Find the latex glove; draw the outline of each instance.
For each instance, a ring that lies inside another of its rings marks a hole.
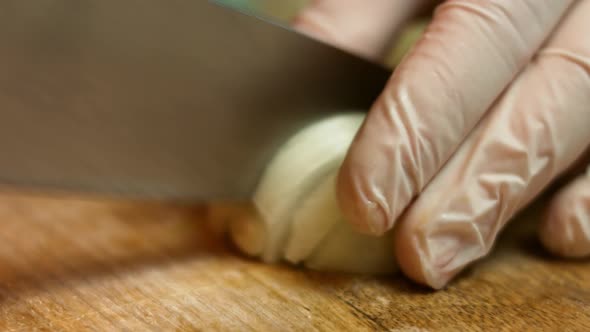
[[[361,231],[379,235],[395,226],[396,255],[403,271],[414,280],[437,289],[443,287],[466,266],[488,254],[497,236],[509,219],[585,153],[590,145],[590,0],[484,0],[449,0],[440,5],[423,37],[397,68],[358,134],[340,171],[338,189],[340,205],[347,218]],[[295,22],[296,27],[307,33],[368,57],[378,58],[383,53],[390,36],[427,1],[355,0],[320,0],[312,2]],[[590,180],[586,177],[577,180],[558,194],[551,206],[541,231],[543,243],[553,252],[567,256],[590,256]]]

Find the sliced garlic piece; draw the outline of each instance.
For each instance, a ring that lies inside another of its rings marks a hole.
[[[308,268],[344,272],[378,274],[389,273],[395,271],[395,262],[390,233],[380,237],[373,237],[355,232],[342,216],[336,197],[336,179],[338,171],[351,143],[364,119],[365,113],[348,113],[326,119],[309,126],[292,137],[277,154],[269,164],[262,177],[253,199],[258,214],[239,219],[231,225],[230,231],[237,246],[247,254],[258,257],[266,262],[276,262],[283,260],[293,264],[301,263]]]
[[[235,245],[248,255],[253,256],[259,256],[263,253],[267,230],[263,221],[255,211],[248,210],[244,210],[242,215],[231,220],[229,224],[229,233]]]
[[[315,123],[299,132],[290,139],[271,161],[264,174],[254,195],[254,203],[266,227],[266,236],[262,258],[265,262],[276,262],[281,258],[283,247],[287,240],[287,236],[293,212],[300,200],[308,194],[316,184],[317,180],[328,174],[336,166],[341,155],[345,154],[352,137],[363,120],[363,114],[353,113],[334,117]]]
[[[337,223],[342,222],[342,216],[339,209],[335,194],[335,188],[336,172],[332,171],[315,189],[314,191],[309,194],[293,214],[290,236],[285,251],[284,256],[286,260],[292,263],[300,263],[307,257],[312,254],[314,250],[336,225]]]

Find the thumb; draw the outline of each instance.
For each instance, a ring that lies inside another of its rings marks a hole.
[[[558,192],[552,200],[548,208],[546,216],[541,225],[540,232],[540,237],[541,241],[546,248],[553,253],[565,257],[586,257],[590,256],[590,166],[586,175],[578,178]]]

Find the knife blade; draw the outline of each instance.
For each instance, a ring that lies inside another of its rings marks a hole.
[[[72,191],[80,193],[153,199],[188,200],[243,199],[249,196],[266,164],[284,140],[310,122],[343,110],[367,110],[389,77],[389,70],[299,34],[274,22],[206,0],[134,0],[118,1],[38,0],[34,1],[4,0],[0,5],[0,183],[16,189]]]

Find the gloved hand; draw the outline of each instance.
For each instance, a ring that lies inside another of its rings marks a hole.
[[[491,249],[498,234],[512,216],[526,205],[556,178],[566,172],[587,153],[590,146],[590,0],[448,0],[438,6],[432,22],[421,39],[396,69],[385,89],[374,105],[356,138],[340,171],[338,189],[340,205],[348,219],[361,231],[379,235],[395,226],[396,256],[404,273],[416,281],[437,289],[443,287],[466,266],[486,255]],[[294,21],[296,28],[315,37],[376,60],[383,55],[391,38],[410,17],[432,2],[427,0],[315,0]],[[541,228],[541,241],[554,253],[565,256],[580,257],[590,256],[590,173],[567,186],[553,199]]]

